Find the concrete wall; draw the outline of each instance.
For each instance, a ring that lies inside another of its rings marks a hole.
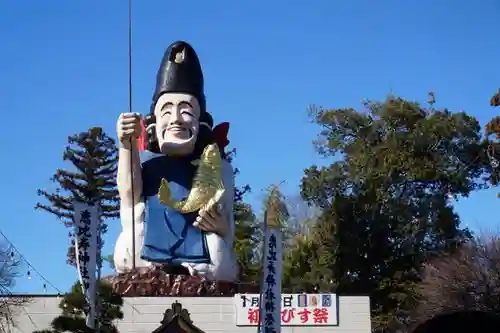
[[[123,307],[124,319],[116,324],[121,333],[150,333],[159,326],[165,310],[171,308],[171,304],[177,300],[184,308],[188,310],[195,325],[207,332],[227,332],[256,333],[256,327],[236,327],[235,322],[235,307],[233,298],[219,297],[187,297],[183,298],[161,297],[144,297],[140,298],[125,298],[125,303]],[[312,333],[316,332],[369,333],[371,330],[369,297],[339,297],[339,326],[333,327],[283,327],[282,333]],[[18,310],[16,318],[17,326],[12,333],[26,333],[49,328],[51,320],[60,314],[59,301],[56,297],[35,297],[32,302],[23,309]]]

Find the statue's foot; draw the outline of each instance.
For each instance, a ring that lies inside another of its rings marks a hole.
[[[162,265],[160,265],[159,268],[162,271],[167,274],[172,275],[185,275],[189,276],[191,275],[189,271],[186,267],[182,266]]]

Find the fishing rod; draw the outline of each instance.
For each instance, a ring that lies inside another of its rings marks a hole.
[[[131,227],[132,235],[132,270],[135,270],[136,266],[136,255],[135,230],[135,208],[134,173],[134,159],[133,161],[134,153],[133,155],[134,138],[130,138],[130,145],[131,149],[130,154],[130,170],[132,205],[131,210],[132,220],[132,229]],[[132,46],[132,0],[128,0],[128,108],[129,113],[132,113]]]

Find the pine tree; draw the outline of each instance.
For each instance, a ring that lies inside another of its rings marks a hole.
[[[64,332],[87,333],[95,332],[86,326],[86,315],[88,311],[88,306],[82,291],[81,285],[78,281],[72,288],[70,293],[64,295],[58,307],[62,310],[62,314],[54,319],[51,324],[52,329],[40,331],[36,331],[33,333],[51,333]],[[121,310],[123,303],[123,298],[113,293],[111,285],[105,282],[101,282],[98,286],[99,287],[100,311],[99,321],[100,327],[100,332],[105,333],[118,333],[118,329],[112,322],[118,319],[123,319],[123,313]]]
[[[101,127],[92,127],[88,131],[73,135],[68,138],[68,144],[63,153],[63,160],[72,163],[72,170],[58,169],[51,180],[57,184],[57,188],[54,192],[38,189],[38,195],[46,199],[48,203],[37,203],[35,208],[42,210],[54,215],[67,227],[73,227],[73,201],[97,203],[102,207],[101,235],[107,231],[105,220],[119,218],[119,199],[116,184],[117,160],[117,148],[113,139],[105,134]],[[71,244],[68,250],[67,259],[68,263],[72,265],[76,263],[73,238],[70,231]],[[101,247],[103,242],[101,236]]]

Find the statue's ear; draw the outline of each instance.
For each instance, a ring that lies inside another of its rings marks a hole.
[[[154,114],[148,114],[144,119],[145,131],[145,135],[146,141],[145,139],[146,149],[148,150],[155,153],[160,153],[160,150],[156,134],[156,118]]]

